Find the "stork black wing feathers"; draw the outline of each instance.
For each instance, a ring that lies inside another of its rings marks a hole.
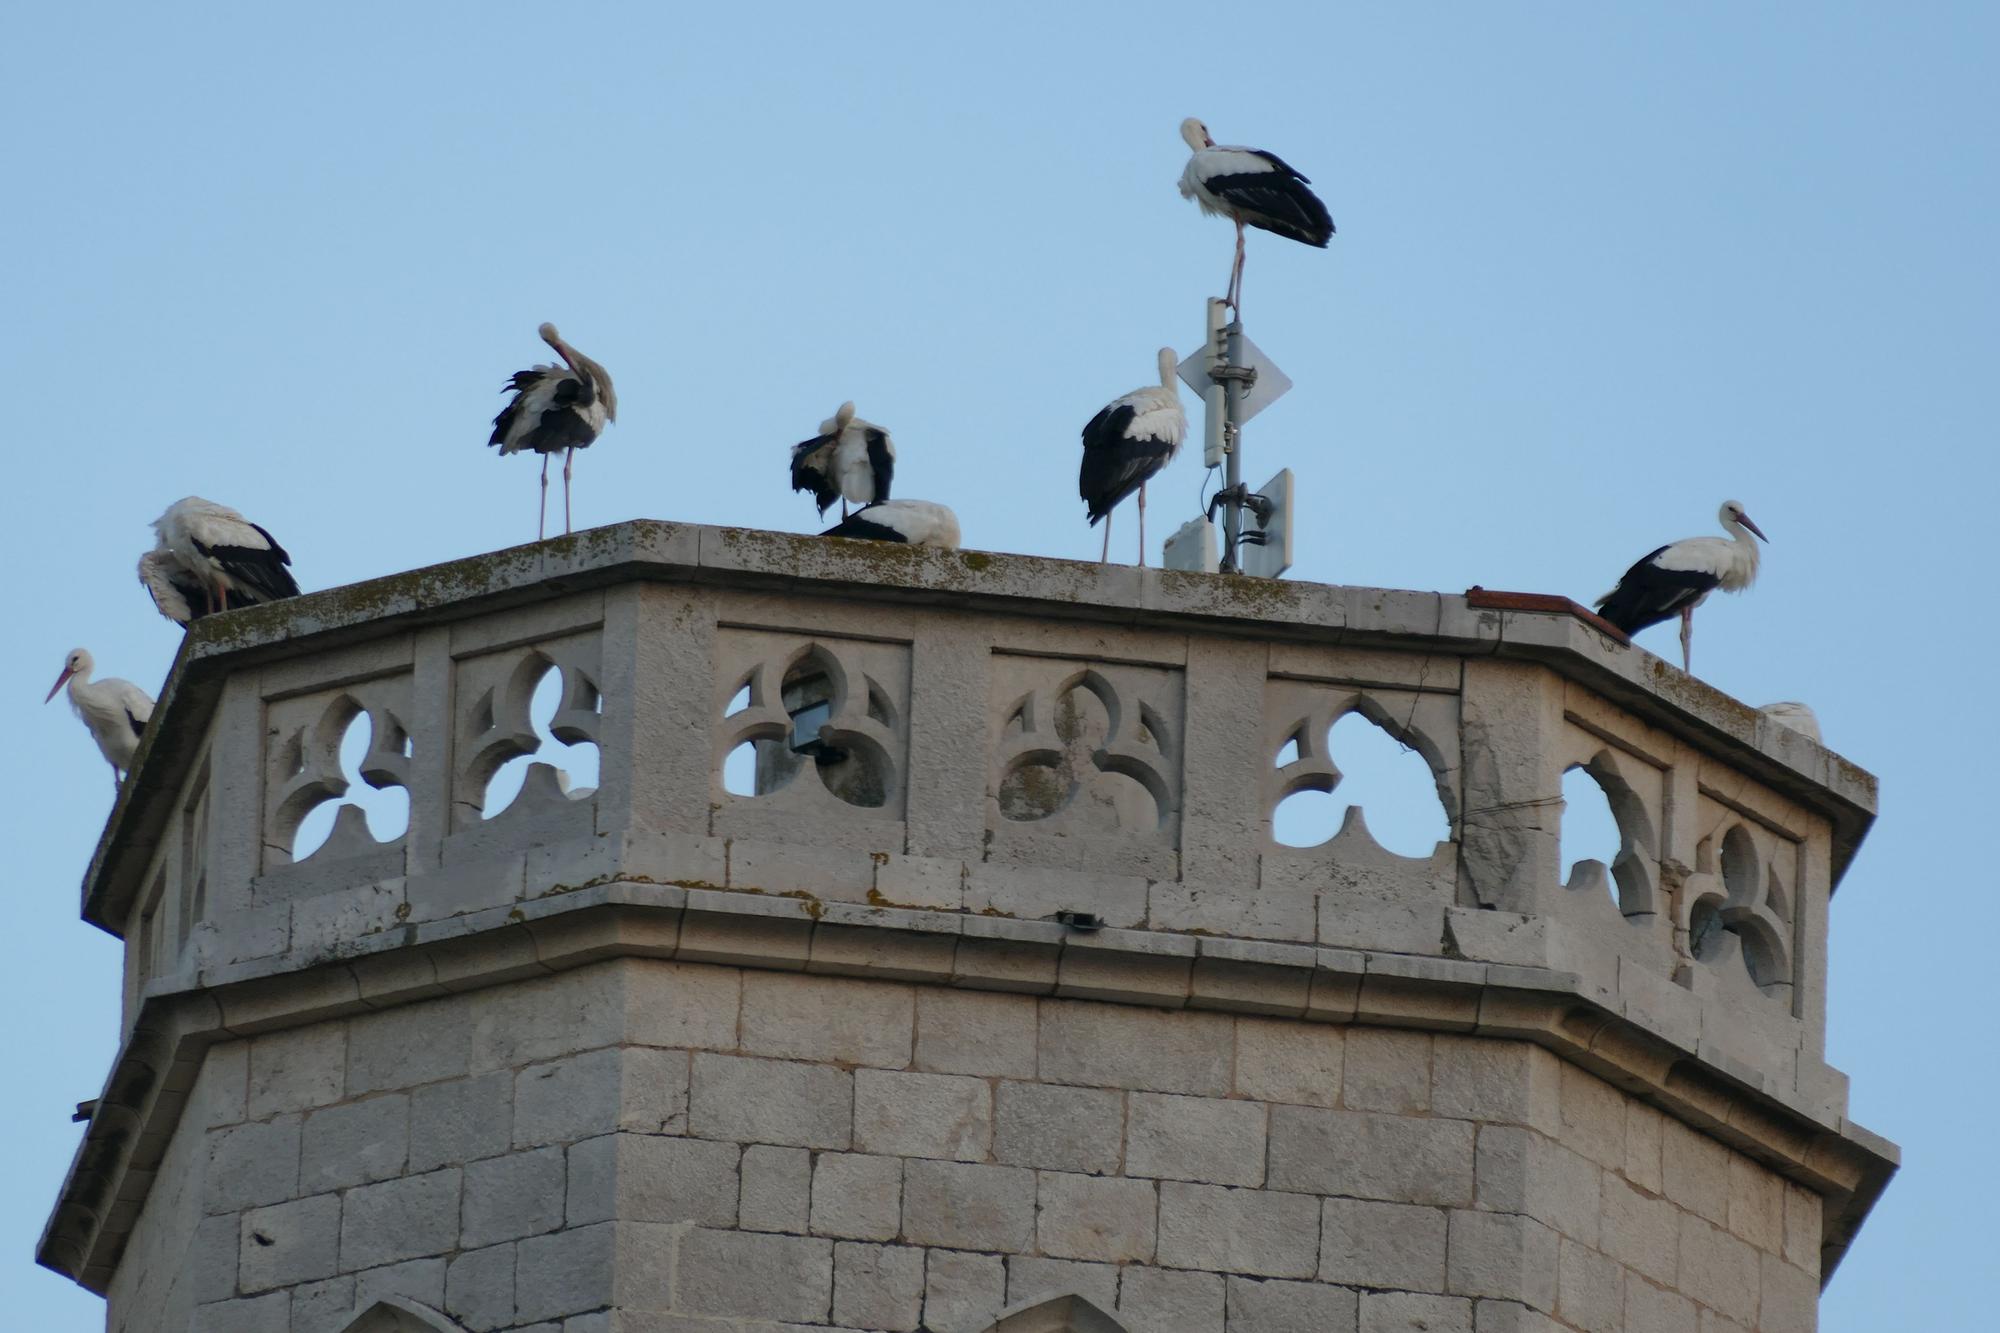
[[[1091,527],[1164,467],[1175,449],[1171,442],[1151,437],[1133,438],[1125,434],[1136,414],[1134,407],[1128,404],[1101,409],[1082,430],[1084,450],[1079,477],[1079,493],[1086,505]]]
[[[1272,153],[1256,151],[1254,155],[1272,164],[1272,172],[1249,172],[1215,176],[1204,182],[1205,188],[1240,212],[1246,224],[1324,249],[1336,230],[1324,203],[1308,188],[1309,180]]]
[[[904,533],[890,526],[873,521],[865,517],[868,510],[864,508],[823,532],[821,536],[877,540],[901,543],[906,543],[910,540]]]
[[[871,428],[866,431],[866,450],[873,478],[873,494],[871,503],[878,503],[890,499],[893,476],[894,460],[889,451],[886,434],[879,429]]]
[[[1720,577],[1707,571],[1663,569],[1653,562],[1669,548],[1662,546],[1635,563],[1621,578],[1615,588],[1598,601],[1598,611],[1604,619],[1630,635],[1670,619],[1720,585]]]
[[[837,436],[818,436],[793,446],[791,465],[792,490],[797,491],[811,491],[821,515],[840,497],[832,476],[833,451]]]
[[[225,545],[209,546],[195,540],[195,546],[201,554],[215,561],[239,591],[256,603],[298,596],[300,590],[289,570],[290,557],[262,527],[251,525],[271,543],[269,549]]]

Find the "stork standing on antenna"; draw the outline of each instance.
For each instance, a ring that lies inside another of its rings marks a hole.
[[[937,547],[954,551],[960,545],[960,528],[954,512],[943,504],[913,499],[892,499],[864,506],[819,535],[824,536],[875,540]]]
[[[822,516],[835,499],[842,501],[842,517],[847,519],[849,502],[864,506],[890,499],[896,451],[886,429],[855,416],[854,403],[844,402],[833,417],[821,422],[818,435],[793,446],[791,456],[791,477],[793,491],[810,491]]]
[[[545,536],[549,460],[554,453],[563,452],[565,535],[571,531],[570,490],[574,451],[590,446],[608,423],[615,422],[617,403],[612,380],[603,367],[564,342],[553,323],[541,323],[537,333],[561,358],[564,365],[540,365],[515,373],[502,391],[512,390],[514,396],[496,417],[488,445],[498,445],[502,456],[525,450],[543,455],[538,541]]]
[[[1142,387],[1115,399],[1098,412],[1082,430],[1083,454],[1079,478],[1079,494],[1086,504],[1089,525],[1105,520],[1104,546],[1099,562],[1108,560],[1112,509],[1136,491],[1138,497],[1139,565],[1145,566],[1145,484],[1173,460],[1186,434],[1186,420],[1177,389],[1177,358],[1174,349],[1165,346],[1158,351],[1159,385]]]
[[[153,699],[132,682],[115,677],[92,683],[94,660],[86,649],[79,647],[67,654],[63,671],[45,698],[45,705],[67,684],[71,706],[93,736],[102,755],[114,770],[114,790],[127,774],[155,705]]]
[[[1323,249],[1336,231],[1325,204],[1308,188],[1309,180],[1271,152],[1242,146],[1216,146],[1202,120],[1191,117],[1183,121],[1180,133],[1193,152],[1179,182],[1181,196],[1194,200],[1204,213],[1231,218],[1236,227],[1235,253],[1226,303],[1240,315],[1240,293],[1245,251],[1245,226],[1256,227]]]
[[[235,509],[194,495],[173,503],[155,522],[157,567],[178,566],[169,580],[185,600],[189,591],[199,588],[201,615],[296,596],[300,590],[289,569],[290,556],[265,528],[251,522]],[[160,592],[142,562],[141,577],[159,602]],[[164,603],[162,613],[178,619]],[[195,615],[190,601],[190,620]]]
[[[1718,513],[1720,525],[1731,535],[1727,539],[1708,536],[1684,539],[1656,549],[1629,568],[1616,586],[1596,601],[1602,617],[1629,635],[1679,615],[1684,671],[1691,671],[1691,628],[1693,611],[1717,588],[1733,593],[1750,587],[1759,569],[1759,550],[1752,538],[1768,540],[1736,500],[1724,501]]]

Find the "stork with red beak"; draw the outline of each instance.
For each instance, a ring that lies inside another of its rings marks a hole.
[[[1723,503],[1717,516],[1729,539],[1707,536],[1684,539],[1658,548],[1632,566],[1614,588],[1596,601],[1602,617],[1629,635],[1679,615],[1684,671],[1691,671],[1691,628],[1693,611],[1717,588],[1729,593],[1744,590],[1754,582],[1759,569],[1759,550],[1752,538],[1768,540],[1736,500]]]
[[[1325,204],[1309,189],[1309,180],[1273,153],[1245,147],[1216,145],[1202,121],[1189,117],[1181,126],[1182,137],[1193,151],[1178,185],[1182,196],[1195,201],[1203,213],[1228,217],[1236,224],[1235,256],[1226,301],[1239,315],[1246,226],[1260,228],[1318,248],[1325,248],[1336,231]]]
[[[47,704],[66,684],[71,705],[92,735],[104,757],[114,770],[114,787],[128,773],[154,706],[154,699],[133,683],[117,677],[91,682],[94,661],[88,650],[79,647],[67,654],[64,669],[45,698]]]

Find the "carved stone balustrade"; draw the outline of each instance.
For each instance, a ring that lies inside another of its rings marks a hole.
[[[191,633],[84,883],[83,916],[127,941],[126,1044],[44,1242],[43,1260],[96,1286],[109,1280],[206,1043],[260,1031],[276,1008],[332,1015],[544,973],[620,953],[1133,1003],[1495,1035],[1537,1043],[1720,1138],[1826,1199],[1825,1272],[1893,1169],[1893,1148],[1846,1120],[1846,1079],[1824,1062],[1828,902],[1875,811],[1874,778],[1813,742],[1628,645],[1579,612],[1502,599],[1277,582],[636,521],[232,614]],[[1329,729],[1352,712],[1383,728],[1428,764],[1450,831],[1429,855],[1399,856],[1375,843],[1364,810],[1319,847],[1275,842],[1273,812],[1293,792],[1340,790]],[[1609,794],[1621,849],[1566,875],[1559,841],[1564,773],[1580,766]],[[407,795],[407,830],[382,842],[348,796],[358,783]],[[294,860],[301,823],[339,805],[326,841]],[[495,812],[487,789],[506,764],[527,764],[517,795]],[[565,772],[554,744],[595,749],[595,781]],[[343,765],[341,739],[365,724],[365,757]]]

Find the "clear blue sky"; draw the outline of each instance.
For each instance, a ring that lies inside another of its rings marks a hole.
[[[1074,489],[1078,427],[1103,400],[1147,381],[1163,341],[1189,351],[1229,265],[1230,230],[1176,197],[1182,116],[1204,116],[1220,140],[1273,148],[1315,179],[1340,228],[1329,253],[1253,235],[1245,296],[1251,331],[1299,385],[1252,428],[1250,479],[1288,463],[1300,476],[1299,578],[1422,589],[1521,588],[1592,597],[1656,542],[1710,530],[1720,500],[1740,497],[1773,539],[1759,586],[1698,616],[1698,673],[1748,701],[1810,700],[1833,746],[1882,776],[1884,816],[1835,901],[1831,1052],[1854,1077],[1854,1116],[1904,1144],[1907,1164],[1829,1292],[1825,1330],[1970,1329],[1988,1322],[1990,1242],[1971,1202],[1996,1196],[1988,969],[1928,941],[1979,938],[1994,895],[1982,757],[1995,747],[1990,599],[1996,355],[1994,68],[2000,12],[1983,5],[1438,5],[549,6],[361,3],[334,6],[73,4],[18,7],[0,55],[4,349],[12,390],[7,560],[15,626],[0,671],[16,724],[6,785],[14,962],[1,973],[12,1091],[0,1104],[0,1302],[17,1328],[95,1329],[97,1300],[31,1266],[32,1245],[77,1138],[67,1110],[98,1090],[115,1037],[116,945],[76,919],[76,886],[112,794],[105,768],[74,718],[40,699],[73,644],[91,646],[105,671],[157,688],[177,643],[132,578],[151,517],[190,491],[233,503],[278,532],[315,588],[515,543],[532,535],[536,465],[482,447],[504,375],[534,358],[544,318],[616,373],[622,420],[577,466],[580,524],[644,516],[807,530],[812,510],[783,484],[784,449],[850,396],[900,442],[899,493],[953,503],[971,547],[1094,557]],[[1153,490],[1155,537],[1196,504],[1199,456],[1184,456]]]

